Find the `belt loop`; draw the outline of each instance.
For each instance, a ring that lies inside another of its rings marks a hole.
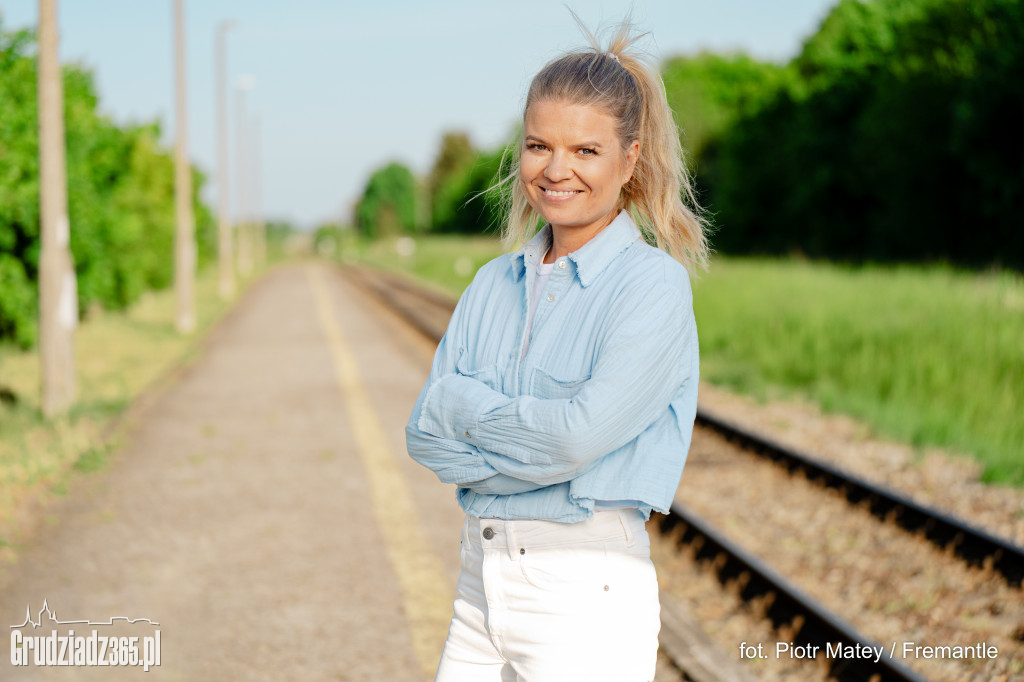
[[[506,544],[506,551],[508,556],[511,561],[518,561],[519,557],[519,549],[517,545],[518,542],[516,534],[516,522],[512,519],[503,521],[504,540]]]
[[[634,534],[625,516],[627,512],[633,511],[629,510],[619,509],[617,512],[618,518],[623,529],[627,546],[632,546],[634,541]]]

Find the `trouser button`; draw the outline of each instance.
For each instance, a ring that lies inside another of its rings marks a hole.
[[[488,527],[482,531],[483,538],[489,540],[493,538],[494,532],[492,528]]]

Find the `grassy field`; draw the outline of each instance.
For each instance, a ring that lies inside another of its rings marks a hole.
[[[172,290],[147,294],[128,311],[116,313],[94,310],[76,332],[76,365],[78,381],[78,401],[66,416],[50,421],[43,419],[39,409],[39,359],[35,351],[25,352],[9,346],[0,346],[0,386],[15,396],[0,406],[0,550],[9,542],[15,514],[29,498],[48,490],[61,494],[71,469],[90,470],[101,466],[112,443],[106,439],[109,423],[140,393],[170,367],[187,361],[205,330],[228,308],[216,293],[216,267],[210,267],[197,280],[197,332],[186,337],[176,332],[173,325],[175,305]]]
[[[457,297],[472,280],[476,271],[487,262],[503,253],[501,245],[496,238],[474,236],[466,237],[447,235],[413,239],[413,249],[395,239],[367,242],[350,239],[343,243],[339,249],[339,255],[343,261],[355,261],[383,269],[406,273],[423,282]]]
[[[1024,277],[1010,273],[965,273],[942,267],[847,267],[796,260],[738,259],[719,257],[694,285],[704,380],[765,399],[796,396],[815,401],[828,411],[849,414],[870,424],[877,432],[920,446],[937,446],[976,457],[985,467],[984,479],[1024,485]],[[394,270],[404,270],[457,295],[469,283],[476,268],[502,251],[494,239],[418,238],[412,255],[399,256],[395,240],[366,244],[349,243],[343,250],[343,257]]]
[[[883,433],[919,446],[934,445],[976,456],[985,465],[985,480],[1024,484],[1024,278],[1006,273],[969,274],[943,268],[873,267],[855,269],[796,261],[719,259],[695,287],[695,310],[699,324],[704,376],[712,382],[765,398],[779,392],[796,393],[818,402],[825,410],[854,415]]]

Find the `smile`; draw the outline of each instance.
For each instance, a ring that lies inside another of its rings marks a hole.
[[[546,195],[552,197],[566,197],[575,195],[582,192],[582,190],[570,190],[562,191],[550,190],[545,188],[541,188]]]

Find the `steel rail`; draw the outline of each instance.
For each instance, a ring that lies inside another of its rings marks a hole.
[[[918,503],[906,496],[826,463],[817,458],[782,445],[762,436],[753,434],[720,417],[698,410],[696,423],[716,432],[745,450],[772,460],[792,473],[801,472],[810,480],[820,485],[840,491],[852,505],[865,504],[873,515],[883,520],[891,520],[911,533],[923,533],[926,538],[939,547],[950,548],[970,565],[981,566],[990,559],[994,570],[1003,575],[1010,585],[1020,586],[1024,575],[1024,549],[937,509]]]
[[[793,626],[792,644],[815,648],[818,656],[839,650],[840,655],[828,656],[830,678],[845,682],[861,682],[868,679],[883,682],[926,682],[924,678],[892,657],[898,645],[895,641],[890,648],[877,644],[861,635],[848,623],[779,575],[766,564],[730,539],[682,503],[674,502],[669,513],[659,521],[660,530],[667,535],[680,526],[684,528],[678,542],[695,546],[696,559],[716,563],[718,578],[724,584],[734,580],[739,581],[741,597],[748,602],[760,596],[768,596],[766,615],[776,628],[788,624]],[[875,662],[872,657],[880,646],[884,651]]]

